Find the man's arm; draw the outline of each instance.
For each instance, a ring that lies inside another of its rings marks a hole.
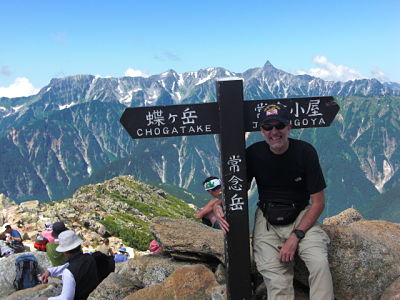
[[[222,205],[222,200],[220,199],[215,203],[213,209],[213,211],[222,230],[225,234],[229,232],[229,223],[226,221],[225,216]]]
[[[214,206],[219,200],[218,198],[215,198],[213,199],[207,203],[205,207],[200,210],[200,211],[195,214],[195,218],[200,219],[212,211]]]
[[[58,277],[62,275],[63,271],[69,266],[69,262],[65,264],[53,267],[48,268],[42,275],[41,279],[42,281],[42,283],[47,283],[47,278],[50,276],[54,277]]]
[[[311,228],[316,222],[319,217],[323,211],[325,206],[325,202],[324,191],[321,191],[314,194],[310,195],[312,202],[310,207],[307,211],[302,218],[300,222],[295,228],[306,232]],[[294,233],[291,233],[289,237],[284,244],[279,254],[279,258],[281,262],[288,262],[294,260],[294,256],[299,244],[299,240]]]
[[[72,273],[67,269],[65,269],[62,274],[62,291],[60,295],[55,297],[51,297],[47,299],[49,300],[73,300],[75,295],[76,282],[74,278]]]
[[[222,205],[222,200],[220,200],[216,202],[213,207],[213,211],[217,219],[217,220],[221,227],[224,233],[227,234],[229,231],[229,223],[226,221],[225,216]],[[250,175],[251,179],[246,181],[247,185],[246,187],[247,191],[249,191],[253,177],[251,176]]]

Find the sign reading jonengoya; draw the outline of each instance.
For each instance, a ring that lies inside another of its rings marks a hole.
[[[198,104],[159,106],[131,108],[127,108],[123,114],[120,121],[132,138],[146,138],[214,134],[220,133],[218,110],[218,103],[204,103]],[[291,114],[291,123],[294,128],[319,127],[325,127],[330,125],[339,110],[339,106],[334,101],[333,97],[317,97],[295,98],[261,100],[243,101],[244,105],[244,128],[246,132],[256,131],[259,130],[259,119],[260,113],[266,105],[278,103],[288,107]]]
[[[276,104],[280,104],[288,108],[290,112],[290,121],[293,128],[324,127],[329,126],[334,119],[339,109],[339,107],[331,96],[327,96],[323,97],[290,98],[278,99],[244,101],[244,124],[246,132],[255,131],[259,130],[260,126],[259,121],[260,114],[266,105]]]
[[[127,108],[123,114],[120,121],[132,138],[149,138],[160,137],[183,136],[195,135],[214,134],[219,132],[218,112],[217,103],[205,103],[203,104],[175,105],[167,106],[142,107],[136,108]]]

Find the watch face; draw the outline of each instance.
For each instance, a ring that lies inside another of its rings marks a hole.
[[[300,230],[294,230],[294,232],[297,237],[297,238],[301,239],[304,238],[305,234],[304,231]]]

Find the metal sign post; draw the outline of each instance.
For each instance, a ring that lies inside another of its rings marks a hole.
[[[230,225],[230,230],[225,239],[225,259],[228,299],[235,300],[251,299],[251,292],[248,213],[248,203],[246,183],[245,141],[244,136],[245,132],[259,131],[260,113],[265,105],[278,103],[288,107],[291,114],[291,123],[293,128],[320,127],[329,126],[339,110],[339,106],[334,102],[333,97],[314,97],[243,101],[243,80],[222,80],[217,82],[217,103],[128,108],[124,112],[120,121],[132,138],[146,138],[214,134],[220,134],[221,167],[224,196],[224,206],[227,220]]]

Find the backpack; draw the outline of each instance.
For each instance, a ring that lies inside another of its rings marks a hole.
[[[15,279],[13,283],[15,289],[20,290],[33,287],[40,283],[38,277],[40,274],[38,268],[38,263],[34,255],[29,254],[25,254],[18,257],[15,262],[16,271],[16,275]]]
[[[34,243],[34,248],[35,248],[39,251],[47,252],[46,251],[46,245],[48,242],[49,241],[45,238],[40,234],[39,234],[36,239]]]
[[[115,262],[113,257],[105,254],[99,251],[95,251],[92,255],[96,262],[96,263],[99,282],[100,284],[110,273],[115,271]]]

